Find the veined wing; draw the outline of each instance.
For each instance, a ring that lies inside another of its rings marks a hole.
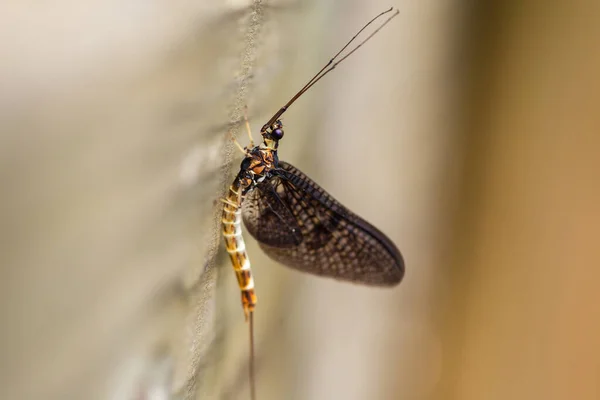
[[[298,246],[302,240],[302,234],[295,217],[291,212],[288,206],[278,194],[277,191],[281,183],[280,178],[273,178],[268,181],[264,181],[247,194],[242,203],[242,216],[246,227],[251,235],[262,244],[277,247],[291,247]]]
[[[379,230],[343,206],[303,173],[288,163],[280,161],[277,169],[273,170],[273,177],[259,184],[253,191],[249,192],[243,203],[243,219],[248,230],[269,257],[287,266],[310,273],[363,284],[388,286],[397,284],[402,280],[404,273],[404,261],[396,246]]]

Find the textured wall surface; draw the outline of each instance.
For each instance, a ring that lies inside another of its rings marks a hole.
[[[241,108],[248,102],[256,115],[264,110],[264,99],[275,92],[274,85],[290,65],[283,42],[295,48],[294,38],[287,41],[282,22],[300,12],[297,4],[272,4],[269,8],[248,2],[164,2],[124,4],[119,2],[62,3],[36,7],[14,2],[2,6],[1,122],[2,238],[2,398],[132,398],[155,389],[169,394],[172,380],[176,392],[191,398],[200,386],[211,392],[221,381],[199,380],[200,371],[208,370],[221,356],[210,351],[219,335],[216,310],[216,255],[219,248],[217,199],[226,183],[233,154],[226,132],[239,117]]]

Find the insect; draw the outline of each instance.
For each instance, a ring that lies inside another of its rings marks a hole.
[[[383,286],[392,286],[400,283],[404,274],[404,262],[401,254],[392,241],[376,228],[349,210],[294,166],[278,159],[278,146],[285,133],[279,117],[306,91],[364,44],[399,13],[394,13],[361,42],[339,60],[335,61],[346,48],[373,22],[394,9],[390,8],[369,21],[330,61],[263,126],[260,132],[263,141],[258,146],[254,144],[247,115],[245,121],[250,141],[249,146],[244,148],[234,139],[236,144],[245,155],[239,171],[229,189],[224,202],[222,221],[224,239],[241,291],[242,305],[250,331],[250,369],[251,397],[255,400],[254,364],[253,315],[257,302],[253,279],[242,233],[242,219],[248,231],[258,242],[263,251],[271,258],[287,266],[301,271],[366,285]]]

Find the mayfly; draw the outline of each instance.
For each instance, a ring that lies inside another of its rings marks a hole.
[[[342,52],[373,22],[394,9],[390,9],[376,16],[358,31],[352,38],[330,61],[263,126],[260,132],[263,142],[259,145],[254,145],[248,120],[245,114],[245,121],[250,141],[249,146],[244,148],[235,141],[245,157],[225,199],[222,218],[224,239],[241,291],[243,309],[250,328],[250,373],[251,397],[255,400],[254,364],[253,315],[257,301],[253,280],[241,228],[242,219],[247,229],[268,256],[286,266],[306,272],[361,284],[380,286],[391,286],[399,284],[404,274],[404,261],[398,249],[382,232],[343,206],[308,177],[292,165],[278,159],[277,151],[279,142],[284,136],[283,126],[279,118],[306,91],[364,44],[399,13],[394,13],[361,42],[337,61]]]

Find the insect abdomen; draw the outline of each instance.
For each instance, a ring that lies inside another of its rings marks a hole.
[[[226,198],[222,216],[223,230],[223,234],[227,251],[229,254],[241,291],[242,303],[246,317],[253,311],[257,302],[257,298],[254,289],[254,283],[251,271],[249,259],[245,250],[245,243],[242,235],[241,198],[240,179],[236,179],[230,187]]]

